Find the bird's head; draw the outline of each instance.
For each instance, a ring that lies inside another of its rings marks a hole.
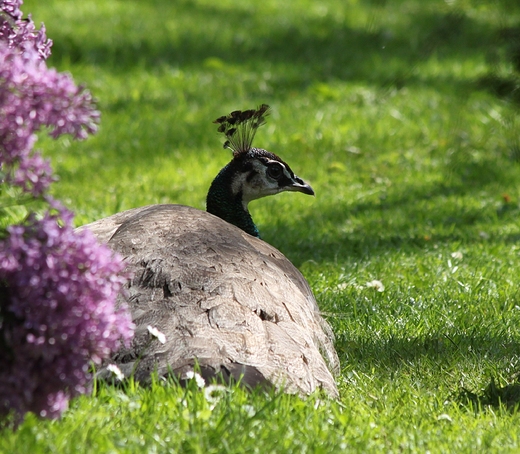
[[[258,237],[258,232],[248,212],[248,203],[253,200],[286,191],[300,192],[309,195],[314,195],[314,191],[310,185],[294,174],[290,166],[275,154],[263,149],[252,147],[252,142],[258,127],[265,123],[265,118],[269,113],[269,107],[263,103],[257,110],[235,111],[226,116],[219,117],[215,122],[219,124],[218,131],[225,134],[226,138],[224,148],[232,149],[233,159],[227,166],[222,169],[213,182],[208,193],[207,202],[207,211],[214,214]],[[246,227],[242,224],[244,217],[249,217]],[[240,206],[241,210],[236,209]]]
[[[310,185],[294,174],[289,165],[276,155],[263,149],[251,148],[248,152],[234,158],[234,166],[236,170],[231,184],[232,192],[236,195],[241,193],[242,197],[242,201],[245,206],[251,201],[256,199],[286,191],[295,191],[310,195],[314,195],[314,191]]]

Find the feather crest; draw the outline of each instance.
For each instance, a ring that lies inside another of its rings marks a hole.
[[[252,142],[258,128],[265,123],[265,118],[270,114],[270,109],[268,105],[262,103],[257,110],[253,109],[241,111],[237,110],[232,112],[226,116],[221,116],[213,122],[219,125],[218,132],[225,134],[226,140],[224,144],[224,148],[228,148],[232,150],[235,158],[247,152],[251,149]]]

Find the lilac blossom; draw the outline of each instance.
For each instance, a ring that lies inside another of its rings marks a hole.
[[[47,59],[51,51],[52,41],[47,39],[44,25],[42,24],[41,29],[37,31],[30,15],[27,19],[23,19],[23,14],[20,8],[23,1],[19,0],[0,0],[0,41],[6,42],[10,48],[21,48],[24,43],[28,43],[34,47],[40,55],[42,59]]]
[[[46,67],[45,59],[49,56],[52,42],[47,39],[44,26],[37,32],[31,18],[23,20],[20,8],[21,0],[0,0],[0,165],[4,173],[6,182],[21,187],[23,191],[37,197],[43,195],[52,181],[49,163],[39,157],[39,153],[33,150],[35,139],[35,133],[44,127],[48,128],[51,136],[55,138],[63,134],[69,134],[78,139],[83,139],[96,131],[99,120],[99,113],[95,108],[91,93],[83,87],[76,86],[70,75]]]
[[[76,232],[73,228],[73,215],[45,193],[54,179],[49,162],[33,149],[38,131],[46,127],[54,138],[66,133],[79,140],[96,131],[99,117],[90,93],[82,87],[77,87],[70,76],[47,68],[45,61],[49,55],[52,42],[46,38],[44,26],[37,32],[31,18],[22,20],[21,0],[0,0],[0,196],[5,196],[4,188],[17,187],[18,191],[12,191],[15,204],[31,198],[45,202],[50,208],[43,216],[30,215],[25,222],[0,231],[0,418],[13,412],[18,423],[29,410],[43,417],[57,417],[66,409],[70,398],[87,391],[90,377],[88,369],[91,363],[98,364],[122,344],[128,343],[133,334],[133,325],[127,308],[116,304],[117,296],[125,280],[122,260],[113,254],[108,247],[99,244],[89,231]]]
[[[47,214],[39,221],[33,215],[26,224],[8,227],[8,239],[0,243],[0,356],[0,415],[14,409],[20,416],[29,411],[45,417],[56,417],[65,409],[69,398],[85,392],[89,378],[88,370],[90,361],[99,363],[119,347],[121,339],[128,341],[132,335],[132,323],[126,307],[116,309],[114,300],[126,279],[122,273],[124,265],[107,246],[100,245],[89,231],[75,232],[72,226],[72,214],[62,208],[58,214]],[[61,218],[63,226],[57,224]]]

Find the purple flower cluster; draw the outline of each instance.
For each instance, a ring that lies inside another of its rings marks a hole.
[[[83,139],[96,131],[100,113],[95,109],[91,93],[82,87],[77,87],[69,75],[47,68],[45,60],[50,53],[51,40],[46,39],[44,26],[37,32],[31,19],[23,20],[19,7],[22,1],[0,0],[0,165],[5,175],[6,182],[21,187],[23,191],[36,197],[40,196],[46,191],[53,180],[50,166],[33,148],[35,140],[35,132],[44,127],[49,127],[52,138],[64,134],[71,134],[74,138]]]
[[[30,16],[27,20],[23,20],[23,14],[20,7],[23,2],[22,0],[2,0],[0,3],[1,16],[0,21],[0,41],[4,42],[11,48],[23,48],[25,43],[37,50],[43,60],[47,59],[51,51],[52,41],[47,39],[44,25],[38,32],[35,28],[35,26]]]
[[[72,214],[61,208],[59,214],[48,214],[39,221],[32,215],[26,225],[8,227],[9,237],[0,246],[0,415],[15,410],[20,416],[30,411],[45,417],[56,417],[66,408],[69,398],[85,392],[89,377],[88,370],[90,361],[99,362],[120,346],[120,340],[129,340],[132,335],[132,323],[126,307],[116,309],[114,295],[118,294],[125,280],[122,271],[125,264],[116,258],[108,247],[100,245],[90,231],[75,232],[72,226]],[[63,227],[58,225],[59,218],[64,222]]]
[[[53,138],[66,133],[79,140],[96,131],[99,116],[89,92],[76,86],[70,76],[46,67],[45,60],[50,53],[51,41],[46,38],[45,29],[36,30],[30,17],[22,21],[21,0],[0,0],[0,198],[7,186],[18,186],[16,203],[24,199],[20,194],[47,202],[51,209],[41,218],[33,214],[23,223],[0,231],[0,427],[5,415],[13,411],[19,423],[28,410],[45,417],[58,417],[66,407],[70,398],[86,391],[89,379],[88,367],[91,362],[97,363],[106,358],[123,343],[127,343],[133,335],[133,325],[126,307],[116,307],[116,299],[124,280],[122,261],[105,246],[100,245],[91,233],[73,231],[73,215],[45,193],[53,179],[51,165],[33,150],[37,131],[46,127]]]

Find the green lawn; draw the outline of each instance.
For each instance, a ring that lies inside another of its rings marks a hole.
[[[509,406],[464,401],[465,389],[480,396],[493,380],[498,388],[511,384],[520,367],[520,184],[520,4],[515,0],[296,0],[292,1],[128,0],[26,0],[22,10],[45,24],[54,44],[50,65],[71,72],[78,83],[86,83],[99,101],[102,118],[100,134],[80,143],[42,137],[38,143],[61,178],[52,191],[76,212],[79,225],[131,207],[160,202],[181,203],[203,209],[206,191],[213,177],[230,159],[211,120],[232,110],[270,103],[274,112],[254,143],[278,154],[316,190],[316,199],[288,193],[252,203],[251,210],[264,239],[284,252],[304,273],[334,330],[342,366],[339,403],[315,395],[306,400],[284,395],[248,394],[237,388],[222,392],[208,400],[201,391],[158,382],[151,389],[102,387],[95,395],[76,399],[60,421],[41,421],[30,415],[17,432],[4,431],[0,437],[0,453],[148,452],[398,452],[520,452],[520,415],[513,395]],[[383,292],[366,285],[375,279],[385,284]]]

